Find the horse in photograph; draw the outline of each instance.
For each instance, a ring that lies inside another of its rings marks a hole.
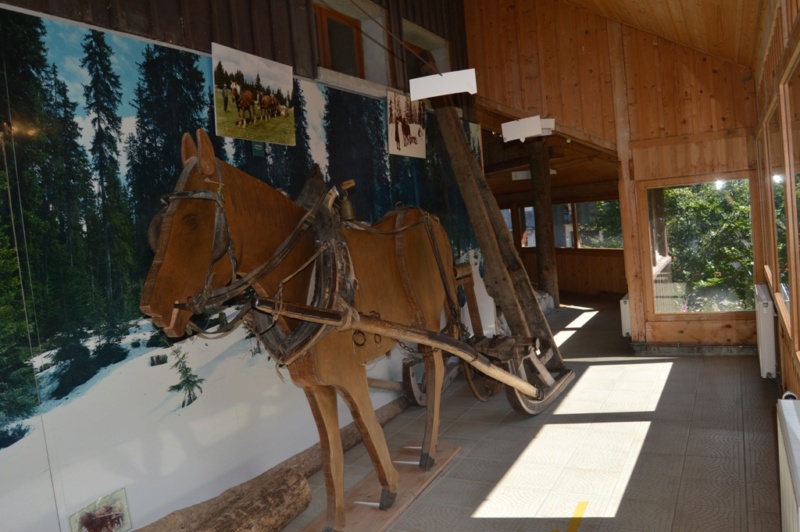
[[[237,89],[234,94],[238,115],[236,125],[246,129],[248,117],[251,122],[254,121],[254,109],[255,100],[252,91],[248,90],[244,90],[240,94]]]
[[[197,130],[197,144],[185,133],[181,150],[184,169],[164,210],[155,218],[149,235],[155,254],[142,291],[140,309],[171,337],[183,335],[197,306],[192,303],[244,280],[260,298],[304,305],[314,296],[320,266],[308,267],[330,242],[297,230],[318,209],[305,210],[276,189],[215,158],[210,138],[203,130]],[[327,492],[327,528],[342,531],[345,521],[343,473],[344,465],[337,410],[337,393],[345,400],[359,429],[382,486],[380,506],[384,510],[393,504],[399,479],[371,402],[365,365],[385,355],[396,343],[393,339],[330,326],[306,352],[282,361],[280,345],[264,340],[276,331],[289,337],[311,322],[279,316],[271,317],[252,308],[245,323],[263,341],[274,358],[287,364],[293,382],[304,390],[319,432]],[[448,309],[447,293],[456,293],[449,239],[439,222],[417,208],[403,208],[389,213],[369,230],[343,227],[336,216],[331,217],[342,239],[331,246],[349,251],[348,260],[352,301],[350,310],[431,331],[440,331],[443,310]],[[431,468],[435,457],[444,360],[441,351],[422,348],[427,388],[427,420],[419,467]],[[264,264],[275,266],[264,271]]]
[[[279,113],[280,104],[278,100],[275,96],[258,91],[256,100],[258,107],[257,119],[266,120],[277,117]]]

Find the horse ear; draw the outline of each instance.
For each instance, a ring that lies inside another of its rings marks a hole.
[[[197,129],[198,149],[198,158],[201,172],[205,175],[212,175],[216,169],[216,159],[212,143],[207,133],[201,129]]]
[[[197,156],[197,147],[194,142],[189,133],[184,133],[182,138],[181,149],[181,157],[183,166],[187,166],[186,165],[190,158]]]

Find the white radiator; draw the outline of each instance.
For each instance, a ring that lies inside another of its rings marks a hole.
[[[631,337],[630,311],[629,300],[629,296],[627,293],[620,301],[621,323],[622,333],[623,337]]]
[[[777,407],[778,453],[779,467],[782,532],[800,532],[800,498],[798,498],[798,491],[800,479],[800,433],[800,401],[794,400],[779,400]]]
[[[761,284],[755,285],[756,299],[756,318],[758,349],[761,373],[762,378],[773,378],[777,377],[776,364],[775,318],[774,304],[767,285]]]

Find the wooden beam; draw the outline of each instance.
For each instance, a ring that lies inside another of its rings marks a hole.
[[[640,247],[642,238],[640,234],[639,224],[646,224],[648,220],[638,221],[637,212],[637,193],[631,170],[630,127],[622,27],[618,22],[608,20],[609,53],[611,60],[611,77],[616,129],[616,143],[617,155],[620,162],[619,187],[619,196],[623,233],[623,243],[625,262],[625,271],[628,288],[632,340],[638,342],[646,341],[644,300],[645,294],[642,268],[644,268]]]
[[[538,288],[552,295],[556,309],[560,306],[555,250],[553,223],[550,168],[547,147],[544,140],[537,140],[530,143],[530,160],[532,195],[534,210],[537,259],[537,272]]]

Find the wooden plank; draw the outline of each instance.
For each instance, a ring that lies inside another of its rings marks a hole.
[[[559,34],[559,41],[557,55],[559,63],[561,112],[563,125],[579,129],[581,125],[580,92],[580,80],[578,72],[578,44],[576,27],[577,23],[577,14],[575,8],[559,3],[556,14],[556,21]]]
[[[233,46],[236,49],[250,53],[254,50],[253,41],[253,29],[251,12],[249,8],[249,0],[228,0],[229,7],[231,15],[231,27]],[[261,24],[266,24],[264,20]]]
[[[753,345],[757,343],[756,327],[755,320],[749,312],[750,318],[737,320],[718,318],[711,320],[704,320],[701,315],[682,316],[682,321],[648,321],[647,326],[647,343],[676,343],[688,345],[728,345],[732,346]]]
[[[620,213],[622,222],[625,271],[631,318],[631,337],[633,341],[645,341],[647,338],[644,325],[645,321],[644,290],[642,275],[643,262],[640,247],[640,223],[637,223],[637,192],[631,171],[631,161],[630,142],[632,138],[631,129],[631,109],[628,98],[631,81],[627,77],[628,61],[623,61],[626,50],[625,34],[621,25],[612,21],[608,21],[608,45],[612,68],[612,83],[616,129],[616,144],[620,165],[619,188]]]
[[[231,16],[227,0],[211,0],[211,17],[211,41],[225,46],[234,47],[232,32]]]
[[[518,4],[519,15],[517,21],[517,26],[519,49],[519,59],[522,69],[522,107],[533,115],[544,115],[544,109],[542,98],[542,83],[539,56],[539,33],[534,2],[522,2]]]
[[[601,74],[598,68],[600,50],[598,48],[597,33],[595,28],[598,23],[595,15],[586,10],[577,10],[578,24],[576,28],[578,35],[578,52],[580,92],[581,128],[585,131],[596,136],[603,136],[603,113],[602,101],[598,100],[602,93]],[[601,26],[605,26],[604,20]],[[605,48],[601,52],[606,53]]]
[[[714,90],[714,106],[715,110],[714,119],[714,130],[725,130],[735,126],[734,109],[737,105],[734,94],[733,85],[734,85],[732,63],[718,58],[712,57],[712,83]]]
[[[693,52],[693,62],[695,82],[695,89],[693,99],[693,131],[696,133],[710,131],[714,131],[714,122],[712,114],[711,100],[713,96],[713,88],[711,82],[711,59],[709,55],[697,52]]]
[[[517,36],[517,22],[519,17],[517,11],[516,0],[501,0],[496,7],[499,17],[499,33],[495,34],[500,46],[500,52],[495,60],[502,64],[503,77],[502,82],[502,101],[508,105],[520,109],[524,109],[523,98],[523,88],[521,84],[522,77],[518,55],[519,48]]]
[[[275,53],[274,60],[284,64],[291,65],[293,58],[293,38],[291,26],[286,23],[290,20],[291,0],[270,0],[271,10],[273,17],[270,22],[272,26],[274,53]]]
[[[755,86],[752,73],[749,69],[740,65],[732,65],[732,83],[734,95],[734,127],[738,128],[743,127],[755,127],[757,123]]]
[[[291,63],[294,69],[294,74],[314,79],[317,75],[316,46],[313,8],[310,1],[295,1],[290,3],[290,20],[293,55]]]
[[[660,106],[658,102],[659,95],[658,64],[658,40],[655,36],[642,32],[635,32],[635,47],[634,52],[636,60],[635,65],[638,83],[636,87],[637,95],[639,121],[637,125],[639,129],[636,138],[653,138],[661,136],[660,131]]]
[[[212,17],[197,16],[194,12],[201,13],[212,13],[212,7],[211,3],[217,0],[180,0],[181,10],[185,40],[185,45],[190,48],[203,51],[207,53],[211,53],[212,31]]]
[[[445,470],[459,452],[460,448],[449,444],[438,444],[436,461],[430,471],[418,467],[421,443],[415,442],[406,445],[391,455],[399,475],[397,496],[392,507],[387,510],[379,510],[377,506],[380,500],[381,488],[377,475],[374,471],[348,491],[345,497],[345,505],[347,530],[384,531],[405,511],[433,480]],[[325,512],[304,529],[309,532],[323,530],[326,522]]]
[[[659,65],[661,70],[660,75],[662,79],[661,88],[661,102],[663,122],[663,135],[669,137],[678,134],[679,128],[679,124],[682,118],[678,88],[678,77],[674,74],[681,68],[676,59],[676,51],[677,45],[669,41],[661,40],[659,44]]]
[[[543,110],[543,116],[555,118],[557,125],[564,122],[564,117],[559,96],[561,83],[560,79],[558,50],[559,44],[555,15],[556,8],[554,0],[541,0],[536,4],[539,21],[538,30],[540,42],[540,50],[539,57],[542,80]]]
[[[620,103],[620,91],[624,92],[626,105],[627,105],[625,123],[627,124],[626,139],[632,141],[639,139],[638,114],[639,107],[637,89],[639,83],[636,65],[636,55],[635,30],[627,26],[622,26],[621,33],[622,43],[617,51],[611,46],[617,36],[612,34],[616,27],[609,22],[609,54],[612,59],[612,86],[614,97],[615,121],[619,127],[620,110],[617,108]],[[616,79],[617,72],[622,72],[625,76],[623,81]],[[623,69],[613,62],[623,60]],[[624,91],[617,85],[624,81]],[[617,131],[617,138],[619,141],[619,131]]]
[[[273,17],[270,11],[270,3],[258,1],[251,4],[251,20],[254,26],[257,26],[257,30],[253,32],[253,53],[258,56],[269,59],[274,58],[274,51],[272,41],[272,26],[270,23]]]
[[[605,19],[598,18],[596,25],[598,50],[598,67],[600,71],[601,81],[602,119],[603,120],[601,137],[611,142],[616,146],[616,137],[614,107],[614,100],[612,84],[611,63],[611,59],[608,47],[608,27]]]

